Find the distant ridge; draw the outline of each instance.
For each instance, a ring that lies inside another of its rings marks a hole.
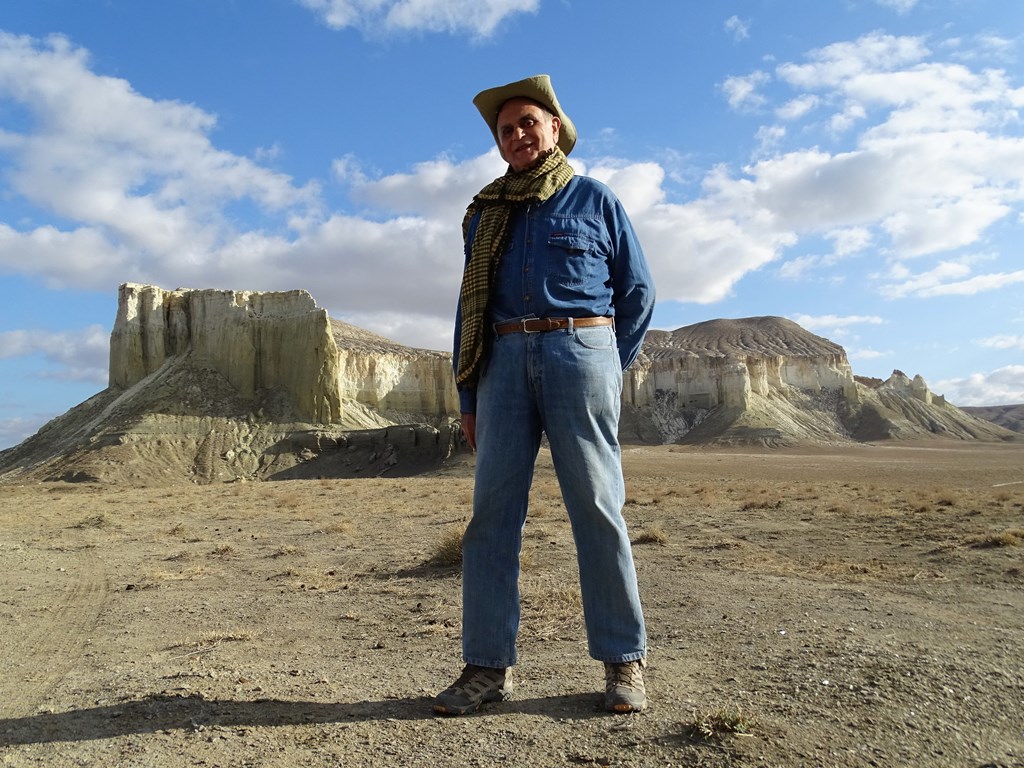
[[[1024,404],[1015,404],[1013,405],[979,406],[961,407],[964,412],[991,422],[1012,431],[1019,433],[1024,433]]]
[[[154,286],[123,284],[119,290],[118,314],[111,334],[110,383],[106,389],[47,424],[19,446],[0,452],[0,480],[25,479],[141,483],[186,481],[201,483],[241,480],[405,474],[434,468],[464,449],[449,353],[408,347],[361,328],[328,317],[307,291],[253,292],[206,289],[166,291]],[[763,317],[709,320],[671,331],[651,330],[634,365],[624,375],[619,439],[624,443],[765,446],[825,445],[921,439],[1018,441],[1021,435],[949,404],[920,378],[895,371],[886,381],[855,377],[842,347],[782,317]],[[1020,411],[1007,410],[1001,417],[1019,427]]]

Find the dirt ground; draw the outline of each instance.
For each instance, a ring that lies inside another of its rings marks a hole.
[[[69,766],[433,766],[1024,766],[1024,445],[937,443],[757,452],[664,447],[626,448],[627,507],[649,630],[648,711],[636,716],[610,716],[600,710],[601,665],[587,658],[571,537],[547,455],[541,456],[523,554],[523,618],[515,699],[462,718],[435,718],[429,700],[459,672],[459,569],[437,562],[470,515],[472,459],[417,477],[137,487],[58,483],[0,488],[0,766]]]

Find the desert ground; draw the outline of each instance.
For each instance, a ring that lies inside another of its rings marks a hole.
[[[648,711],[615,717],[600,710],[601,666],[587,657],[571,536],[547,454],[539,462],[522,558],[523,616],[515,698],[461,718],[434,717],[429,702],[460,671],[458,537],[471,511],[472,457],[463,456],[438,470],[416,476],[134,487],[84,483],[0,484],[0,766],[281,766],[872,766],[1024,766],[1024,445],[938,442],[758,451],[661,446],[624,448],[630,525],[649,630]]]

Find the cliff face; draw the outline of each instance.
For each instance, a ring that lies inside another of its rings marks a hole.
[[[129,284],[120,286],[117,312],[111,338],[108,388],[47,425],[22,444],[0,454],[0,476],[145,482],[187,478],[197,483],[238,479],[403,472],[435,465],[457,448],[458,430],[449,416],[457,410],[449,357],[441,353],[409,349],[346,324],[331,320],[306,291],[264,292],[205,290],[165,290],[152,286]]]
[[[182,477],[198,482],[251,478],[288,478],[410,471],[436,465],[459,448],[458,402],[448,353],[409,348],[329,317],[305,291],[270,293],[200,290],[165,291],[156,287],[128,284],[121,287],[111,343],[109,388],[46,425],[24,444],[0,453],[0,475],[141,482]],[[929,391],[925,380],[896,371],[885,381],[855,378],[842,347],[779,317],[708,321],[672,331],[650,331],[635,365],[624,376],[620,438],[623,442],[764,445],[773,446],[942,437],[966,440],[1014,440],[1020,437],[988,421],[970,416]]]
[[[410,422],[434,423],[440,419],[458,418],[459,406],[452,373],[450,355],[442,352],[409,348],[351,325],[333,319],[332,324],[333,335],[339,351],[338,378],[346,409],[363,413],[372,412],[376,418],[393,423]]]
[[[331,333],[329,318],[305,290],[280,293],[206,290],[165,291],[153,286],[125,284],[119,288],[118,310],[111,338],[109,386],[127,390],[172,362],[219,372],[243,399],[255,400],[259,392],[279,392],[293,401],[297,419],[328,424],[341,420],[341,398],[338,349]]]
[[[652,406],[666,392],[673,392],[680,403],[700,408],[750,408],[756,396],[767,397],[783,394],[789,389],[810,390],[833,389],[841,391],[846,397],[856,399],[857,391],[851,368],[841,347],[819,337],[816,345],[788,345],[783,339],[811,335],[794,324],[781,318],[753,318],[750,322],[758,326],[758,332],[742,343],[736,343],[727,336],[714,337],[723,326],[735,328],[739,321],[712,321],[670,332],[651,331],[645,340],[643,354],[625,378],[626,402],[637,407]]]
[[[933,395],[920,375],[911,379],[898,370],[885,382],[857,381],[842,347],[781,317],[757,317],[735,320],[712,320],[671,331],[652,331],[647,335],[641,356],[624,378],[622,439],[651,442],[740,443],[783,445],[804,442],[838,442],[942,436],[963,439],[1009,439],[1010,433],[950,406],[941,395]]]

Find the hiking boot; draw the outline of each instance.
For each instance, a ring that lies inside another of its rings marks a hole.
[[[497,669],[467,664],[459,678],[449,687],[435,697],[432,710],[437,714],[460,715],[476,711],[483,703],[510,699],[512,691],[511,668]]]
[[[618,663],[605,663],[606,690],[605,695],[605,708],[609,711],[617,713],[641,712],[647,705],[645,688],[642,671],[646,666],[645,658],[630,662]]]

